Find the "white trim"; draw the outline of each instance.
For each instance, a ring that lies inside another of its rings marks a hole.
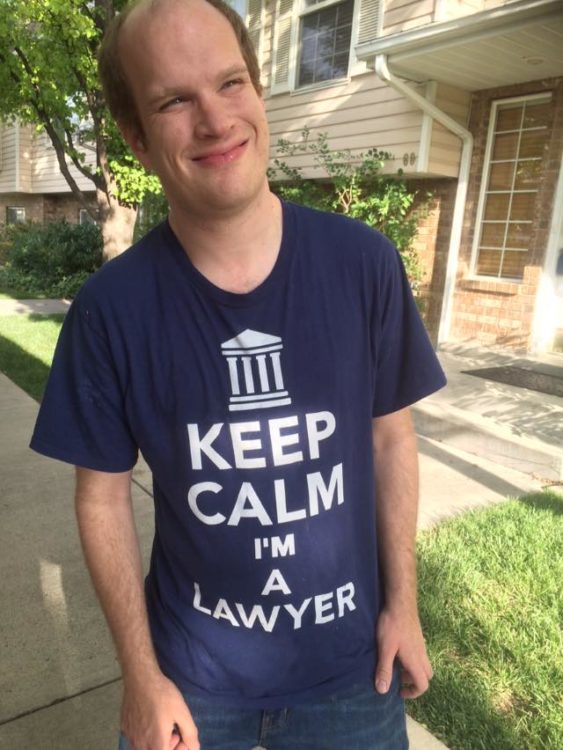
[[[387,65],[387,59],[385,55],[378,55],[375,59],[375,72],[383,80],[401,93],[423,111],[427,113],[460,138],[463,144],[460,162],[448,252],[446,274],[438,335],[438,345],[449,340],[453,308],[453,303],[460,245],[471,160],[473,148],[473,135],[450,116],[431,103],[403,81],[392,74]]]
[[[289,92],[292,97],[308,93],[314,92],[318,90],[334,87],[347,85],[351,82],[348,76],[347,78],[331,79],[293,89]]]
[[[360,30],[360,16],[362,0],[354,0],[354,6],[350,46],[348,75],[350,77],[366,73],[368,70],[367,64],[365,60],[359,60],[356,54],[356,47]],[[379,27],[378,34],[381,30],[381,20],[383,13],[379,14]],[[384,0],[379,0],[381,4]]]
[[[434,8],[433,21],[437,23],[442,21],[447,17],[448,0],[435,0]]]
[[[416,172],[424,173],[428,171],[429,156],[431,147],[431,143],[433,131],[433,119],[429,112],[423,110],[420,136],[420,140],[416,166]],[[429,81],[426,86],[425,98],[430,104],[435,104],[437,89],[437,81]]]
[[[481,171],[481,182],[475,222],[475,229],[469,266],[469,279],[474,280],[484,280],[511,283],[523,283],[520,279],[498,276],[479,275],[476,270],[478,258],[478,249],[481,237],[483,224],[483,216],[487,190],[489,183],[491,160],[491,155],[494,139],[498,108],[508,104],[516,104],[545,99],[547,102],[553,98],[551,92],[540,93],[494,100],[491,105],[486,146]],[[510,190],[504,191],[512,196],[517,192],[533,192],[531,191],[514,191],[513,186]],[[521,133],[521,128],[516,132]],[[513,160],[506,160],[512,163]]]
[[[288,69],[288,84],[290,92],[294,92],[297,88],[298,61],[299,51],[300,17],[299,13],[301,2],[293,2],[291,28],[291,36]]]
[[[560,242],[563,225],[563,156],[562,156],[559,176],[554,198],[552,218],[544,265],[537,290],[532,328],[531,345],[531,353],[538,353],[547,351],[552,347],[556,324],[556,315],[558,300],[556,266],[559,252],[561,252]]]

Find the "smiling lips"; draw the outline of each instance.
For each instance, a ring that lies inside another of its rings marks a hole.
[[[247,140],[225,151],[218,152],[214,152],[193,158],[193,161],[202,166],[210,166],[208,167],[221,166],[229,163],[240,157],[248,142]]]

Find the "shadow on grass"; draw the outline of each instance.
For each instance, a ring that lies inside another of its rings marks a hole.
[[[43,362],[4,336],[0,336],[0,371],[37,401],[40,401],[45,387],[50,368]],[[36,316],[44,320],[45,316]]]
[[[555,515],[563,515],[563,494],[548,490],[547,492],[534,494],[519,499],[519,502],[530,507],[540,510],[548,511]],[[563,491],[562,487],[559,491]]]

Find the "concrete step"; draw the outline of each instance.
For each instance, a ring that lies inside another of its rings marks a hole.
[[[476,413],[461,409],[451,404],[431,397],[415,405],[412,409],[416,430],[418,434],[444,443],[458,449],[544,480],[559,482],[563,479],[563,451],[560,446],[550,444],[529,435],[516,435],[512,429]]]

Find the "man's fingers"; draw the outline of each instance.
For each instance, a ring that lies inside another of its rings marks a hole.
[[[178,728],[179,734],[173,737],[180,742],[175,746],[174,745],[175,750],[200,750],[200,746],[197,729],[192,719],[191,718],[180,724]]]
[[[407,670],[403,670],[401,676],[401,689],[400,693],[401,697],[408,699],[416,698],[426,692],[429,686],[429,681],[432,675],[427,675],[423,669],[416,671],[416,674]]]

